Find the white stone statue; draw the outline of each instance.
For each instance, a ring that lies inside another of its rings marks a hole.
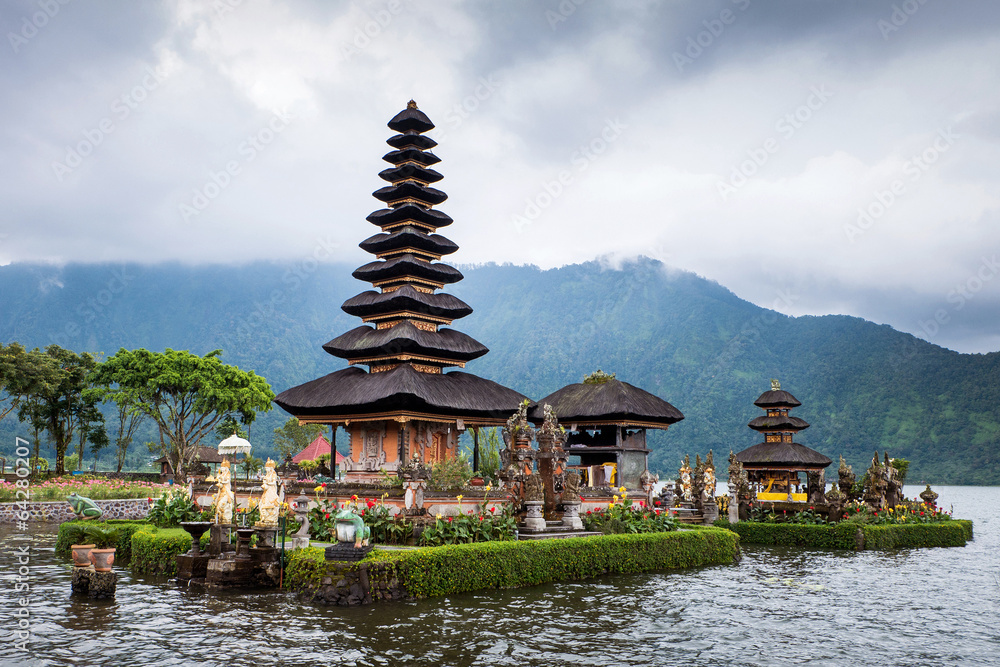
[[[216,508],[215,521],[216,524],[231,524],[233,515],[235,498],[231,485],[231,475],[230,464],[228,460],[224,460],[220,466],[216,482],[218,489],[212,498]]]
[[[278,492],[278,477],[275,469],[276,463],[268,457],[265,467],[265,473],[262,481],[263,491],[261,499],[258,505],[260,512],[260,518],[256,525],[263,527],[272,527],[277,526],[281,502]]]

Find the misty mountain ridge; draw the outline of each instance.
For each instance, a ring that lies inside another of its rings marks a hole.
[[[746,302],[718,283],[644,258],[615,264],[606,260],[542,270],[531,266],[489,264],[461,267],[466,279],[444,290],[466,301],[475,312],[451,325],[485,344],[492,352],[468,365],[466,371],[500,382],[537,400],[599,368],[668,400],[685,414],[685,420],[651,437],[650,468],[671,478],[684,454],[715,452],[723,480],[726,455],[761,441],[745,424],[762,412],[752,404],[775,377],[804,404],[793,413],[813,425],[795,439],[836,460],[841,453],[861,473],[876,449],[911,460],[910,482],[1000,484],[1000,386],[994,380],[1000,354],[959,354],[883,325],[844,315],[792,317]],[[305,262],[290,265],[256,262],[238,266],[165,264],[9,265],[0,267],[0,340],[38,347],[54,343],[74,350],[112,354],[120,348],[187,349],[200,355],[221,347],[225,361],[262,374],[277,392],[347,366],[321,349],[322,344],[361,323],[339,309],[341,302],[370,287],[351,277],[354,265]],[[259,416],[251,431],[256,453],[270,452],[270,434],[289,416],[278,408]],[[8,417],[0,426],[4,438],[22,428]]]

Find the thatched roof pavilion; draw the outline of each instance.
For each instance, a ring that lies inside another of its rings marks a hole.
[[[536,407],[528,414],[533,421],[542,422],[544,405],[551,405],[561,425],[568,430],[567,446],[572,456],[580,456],[578,468],[589,486],[602,486],[607,484],[622,485],[634,489],[639,487],[639,478],[648,468],[647,429],[663,429],[683,419],[683,414],[668,402],[642,389],[616,379],[614,375],[599,371],[590,375],[581,383],[568,385],[538,401]]]
[[[464,278],[459,270],[439,260],[459,249],[456,244],[435,232],[453,222],[449,216],[432,208],[448,199],[445,193],[428,185],[441,180],[443,175],[429,167],[441,160],[429,150],[438,144],[423,134],[435,126],[413,101],[387,124],[396,134],[387,141],[393,149],[382,158],[393,166],[378,173],[389,184],[372,194],[388,206],[373,213],[366,219],[382,230],[359,245],[377,258],[354,271],[354,277],[372,283],[373,288],[346,300],[341,309],[362,319],[363,325],[334,338],[322,347],[330,354],[345,359],[352,366],[279,393],[274,402],[304,423],[343,425],[351,434],[351,460],[344,463],[349,477],[364,478],[365,474],[397,469],[401,462],[415,456],[428,464],[458,454],[458,432],[470,427],[502,425],[526,397],[510,388],[466,372],[443,370],[459,367],[488,353],[488,348],[464,333],[447,327],[455,320],[470,314],[473,309],[457,297],[437,291]]]
[[[772,380],[772,389],[763,393],[754,403],[766,411],[765,415],[754,418],[748,423],[748,427],[763,434],[765,441],[747,448],[736,454],[736,458],[746,470],[750,481],[758,487],[757,497],[761,500],[782,500],[807,501],[799,476],[799,472],[812,473],[820,472],[832,463],[831,459],[812,449],[793,441],[794,435],[810,426],[806,421],[788,414],[790,409],[802,404],[787,391],[781,390],[778,380]]]

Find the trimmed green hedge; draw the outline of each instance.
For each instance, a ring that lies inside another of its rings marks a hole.
[[[378,579],[399,579],[410,597],[423,598],[488,589],[515,588],[559,581],[585,579],[609,573],[636,573],[710,565],[731,563],[739,557],[739,540],[733,532],[712,528],[701,530],[682,530],[666,533],[620,534],[595,537],[509,542],[491,542],[446,546],[403,551],[376,551],[364,561],[370,569],[378,571]],[[322,584],[324,577],[340,577],[344,563],[326,562],[320,549],[312,548],[293,551],[285,576],[286,586],[301,590],[314,590]]]
[[[132,570],[139,573],[172,575],[176,573],[176,556],[189,550],[191,546],[191,537],[181,528],[159,529],[146,521],[126,520],[109,520],[97,523],[111,525],[119,530],[119,538],[116,547],[116,560],[121,563],[129,563]],[[56,555],[65,558],[70,558],[70,547],[75,541],[71,527],[95,523],[91,521],[69,521],[60,525],[55,548]],[[203,544],[206,540],[206,535],[202,540]]]
[[[862,528],[865,538],[863,547],[867,550],[888,550],[900,548],[929,547],[949,547],[964,546],[972,529],[969,521],[968,533],[966,527],[955,520],[941,523],[898,525],[867,525]]]
[[[727,527],[738,534],[745,544],[753,544],[860,550],[885,550],[903,548],[964,546],[966,541],[972,537],[972,521],[957,520],[940,523],[888,525],[867,525],[844,521],[832,526],[782,523],[738,522]]]
[[[162,529],[150,526],[135,533],[132,537],[131,549],[132,553],[131,568],[133,572],[145,574],[159,574],[172,575],[176,574],[177,568],[176,556],[186,552],[191,548],[191,536],[181,528],[170,528]]]
[[[55,547],[55,554],[60,557],[71,558],[70,549],[71,545],[75,543],[72,527],[98,524],[101,525],[112,526],[119,531],[119,538],[116,547],[116,560],[128,561],[131,557],[131,539],[133,534],[140,529],[151,524],[143,520],[133,520],[113,519],[100,522],[76,520],[64,522],[60,524]]]

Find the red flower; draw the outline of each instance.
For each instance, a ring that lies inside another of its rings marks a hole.
[[[641,508],[645,508],[646,504],[645,501],[642,501],[640,500],[639,504]]]
[[[369,509],[375,506],[375,504],[373,501],[369,500],[367,502],[367,506]]]
[[[589,510],[585,513],[588,515],[592,514],[592,512],[593,511]]]
[[[479,521],[482,522],[484,520],[484,516],[480,515],[479,517]]]
[[[924,512],[922,510],[920,513],[921,516],[924,516]]]
[[[495,513],[496,508],[497,507],[493,506],[489,508],[491,513]]]
[[[327,483],[322,483],[321,485],[322,487],[326,487],[327,485]]]
[[[329,513],[325,513],[325,518],[328,519],[330,518],[330,514]]]
[[[450,524],[453,520],[453,517],[449,516],[447,519]]]
[[[661,501],[657,500],[655,502],[654,500],[654,505],[659,506],[662,504]]]

